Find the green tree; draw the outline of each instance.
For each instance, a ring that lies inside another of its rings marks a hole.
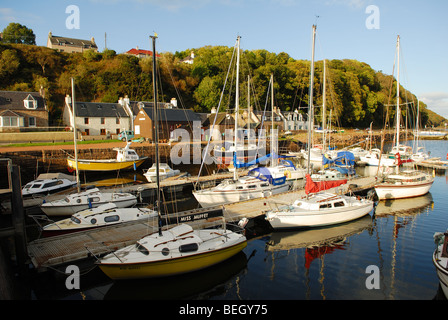
[[[28,29],[26,26],[16,23],[11,22],[3,31],[3,42],[8,43],[15,43],[24,44],[35,45],[36,43],[35,39],[36,37],[32,29]]]

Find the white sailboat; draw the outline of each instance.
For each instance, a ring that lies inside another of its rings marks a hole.
[[[142,238],[135,244],[111,253],[96,261],[100,268],[110,279],[131,279],[170,276],[194,271],[206,268],[221,262],[241,252],[247,245],[246,237],[242,234],[223,228],[202,229],[194,230],[190,225],[183,223],[166,230],[162,230],[162,220],[158,211],[159,226],[158,231]],[[159,211],[160,197],[160,192],[158,140],[157,84],[156,77],[156,53],[153,57],[154,113],[156,157],[157,187],[157,202],[156,207]],[[153,44],[153,52],[155,53],[155,42],[156,36],[152,36]],[[201,217],[206,214],[200,213]]]
[[[286,182],[286,175],[279,177],[274,177],[272,172],[267,168],[257,168],[250,170],[247,176],[239,177],[237,170],[234,170],[233,179],[226,179],[214,187],[200,190],[194,190],[192,193],[202,207],[207,207],[236,202],[263,197],[288,191],[290,188],[290,184]],[[238,126],[237,122],[239,106],[239,71],[240,49],[240,38],[238,37],[237,42],[236,83],[235,108],[235,124],[234,145],[237,146]],[[234,165],[236,168],[236,156],[234,153]]]
[[[277,209],[269,211],[265,214],[265,218],[275,230],[282,229],[307,228],[326,226],[345,222],[359,218],[369,213],[373,208],[373,202],[370,200],[336,194],[335,192],[320,192],[347,183],[347,179],[339,180],[333,180],[314,182],[309,173],[306,176],[306,182],[305,191],[308,196],[297,199],[293,203],[282,206]],[[310,98],[310,103],[311,109],[310,113],[309,126],[312,127],[312,108],[313,94],[312,94],[314,67],[314,46],[315,42],[316,26],[313,24],[313,45],[311,65]],[[308,173],[310,170],[310,164],[311,160],[309,156],[308,161]],[[309,131],[308,142],[311,140]]]
[[[122,208],[118,207],[113,203],[106,203],[96,207],[80,211],[74,214],[70,217],[44,226],[42,229],[42,236],[47,237],[82,231],[89,230],[102,227],[126,222],[152,218],[156,216],[157,212],[149,208],[140,208],[136,207],[130,208]]]
[[[117,207],[122,208],[133,206],[137,203],[137,197],[131,193],[115,192],[103,192],[96,188],[92,188],[85,191],[69,194],[62,199],[42,203],[40,207],[43,212],[48,216],[63,216],[72,215],[77,212],[109,203],[114,203]]]
[[[353,196],[340,195],[333,192],[318,191],[316,190],[327,190],[347,182],[347,180],[328,181],[314,182],[309,175],[307,175],[306,196],[299,198],[292,203],[267,212],[265,215],[266,219],[275,230],[283,229],[310,228],[327,226],[342,223],[360,218],[370,213],[373,209],[374,204],[371,200]]]
[[[426,172],[415,170],[407,170],[400,172],[399,169],[401,162],[400,154],[398,154],[397,159],[398,162],[396,168],[396,172],[385,176],[382,181],[375,185],[374,188],[380,200],[387,199],[395,199],[415,197],[428,193],[434,181],[434,177]],[[399,81],[400,51],[400,37],[397,35],[397,54],[398,58],[397,79],[397,98],[396,115],[397,119],[396,130],[396,147],[400,148],[400,141],[399,137],[400,133],[400,105],[399,101],[400,97],[399,90],[400,85]]]

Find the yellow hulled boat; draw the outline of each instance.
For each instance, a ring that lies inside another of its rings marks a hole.
[[[227,229],[206,229],[194,230],[190,225],[182,224],[165,231],[154,233],[143,238],[134,245],[123,248],[105,256],[97,262],[101,270],[109,277],[114,280],[171,276],[200,270],[219,263],[237,254],[246,247],[247,241],[245,236]]]
[[[102,160],[92,159],[78,159],[78,170],[83,171],[111,171],[120,170],[135,169],[143,163],[148,157],[141,157],[137,154],[135,150],[129,148],[130,142],[123,148],[114,148],[113,150],[117,151],[116,159],[106,159]],[[72,171],[76,169],[76,160],[72,157],[67,158],[68,169]]]

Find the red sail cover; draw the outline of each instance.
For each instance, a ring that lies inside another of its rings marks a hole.
[[[316,182],[312,180],[310,175],[306,173],[306,183],[305,190],[306,194],[312,193],[316,193],[320,191],[325,190],[336,187],[343,184],[347,183],[347,179],[339,180],[322,181]]]

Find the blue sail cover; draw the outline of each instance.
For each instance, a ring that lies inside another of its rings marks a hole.
[[[270,154],[260,157],[248,162],[242,162],[237,159],[236,154],[237,153],[234,153],[233,158],[233,164],[236,169],[241,168],[249,167],[256,164],[261,163],[271,158],[274,159],[281,159],[279,162],[280,164],[289,167],[296,169],[295,168],[294,164],[289,160],[283,159],[287,157],[288,156],[281,156],[275,153]]]
[[[344,174],[354,174],[355,172],[354,166],[355,164],[355,158],[353,153],[348,151],[339,151],[335,159],[328,159],[324,154],[323,157],[322,163],[324,167],[328,167],[332,166],[340,172]]]
[[[278,178],[274,178],[268,168],[264,167],[259,167],[253,169],[249,171],[248,175],[251,176],[258,178],[259,180],[266,181],[275,186],[276,185],[280,185],[286,183],[286,176],[283,176]]]

